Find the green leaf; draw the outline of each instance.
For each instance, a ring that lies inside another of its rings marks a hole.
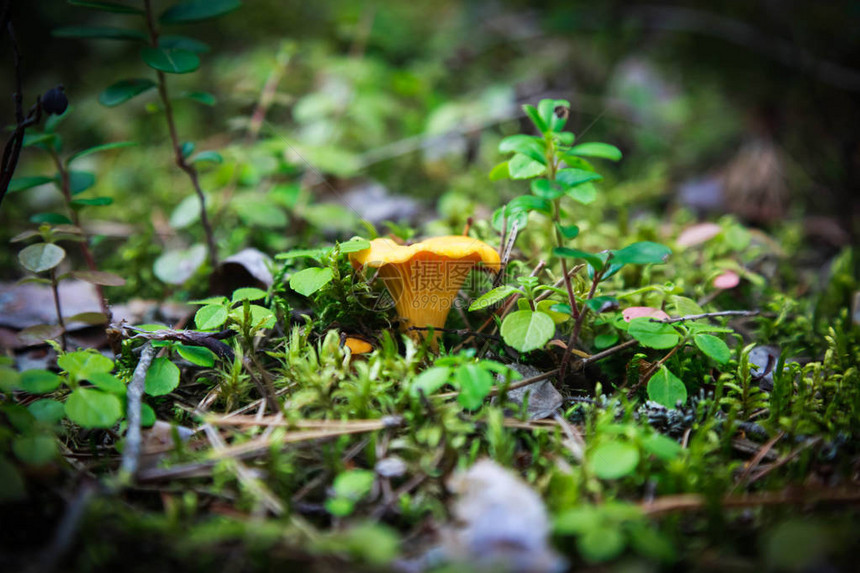
[[[85,428],[111,428],[122,416],[122,403],[116,395],[106,393],[96,389],[80,388],[72,392],[65,404],[65,413],[71,421]]]
[[[115,107],[133,98],[138,95],[156,87],[156,83],[148,79],[136,78],[132,79],[122,80],[111,85],[99,94],[98,99],[99,103],[107,107]]]
[[[23,177],[13,178],[10,182],[7,191],[10,193],[23,191],[37,186],[52,182],[55,179],[45,176],[29,176],[27,177]]]
[[[180,373],[179,368],[166,357],[159,357],[154,359],[147,373],[145,381],[145,392],[152,396],[159,396],[168,394],[174,390],[179,384],[180,380]]]
[[[223,159],[222,155],[218,152],[213,150],[208,151],[203,151],[197,154],[191,161],[192,164],[195,164],[205,162],[209,162],[215,164],[223,164]]]
[[[131,141],[124,141],[122,142],[113,142],[95,146],[78,152],[69,157],[66,161],[67,166],[77,159],[96,153],[109,150],[134,146],[138,145],[137,142]]]
[[[731,359],[731,352],[726,343],[721,339],[710,334],[701,333],[694,336],[694,343],[703,353],[719,364],[725,364]]]
[[[478,298],[472,302],[468,309],[470,311],[481,310],[489,307],[507,298],[511,295],[517,292],[521,292],[516,288],[509,285],[502,285],[491,290]]]
[[[570,106],[567,100],[542,99],[538,105],[538,112],[542,120],[548,127],[548,131],[559,132],[562,130],[567,120],[567,112]],[[557,113],[558,108],[565,108],[561,113]]]
[[[56,245],[48,243],[40,243],[28,246],[18,252],[18,259],[21,265],[30,272],[38,273],[50,270],[59,265],[65,257],[66,253],[64,249]]]
[[[619,525],[613,524],[604,524],[599,527],[589,530],[577,539],[577,548],[587,562],[594,563],[609,561],[621,555],[626,545],[624,535]]]
[[[72,170],[68,172],[70,191],[71,195],[77,195],[91,188],[96,183],[96,176],[90,172]],[[56,179],[58,186],[61,184],[60,180]]]
[[[44,149],[49,149],[51,145],[56,147],[61,138],[56,133],[26,133],[25,131],[22,147],[24,148],[33,146],[37,146]],[[52,116],[48,119],[52,119],[59,116]]]
[[[180,24],[194,22],[218,17],[231,12],[239,8],[242,4],[240,0],[186,0],[175,5],[163,12],[159,18],[159,22],[163,24]]]
[[[662,366],[651,378],[647,385],[647,392],[649,400],[656,402],[667,408],[675,408],[677,402],[685,403],[687,399],[687,391],[683,382],[666,367]]]
[[[417,376],[409,387],[409,391],[411,395],[416,396],[423,392],[425,396],[430,396],[436,392],[448,382],[451,372],[450,368],[442,366],[434,366],[422,372]]]
[[[619,306],[619,302],[617,298],[607,295],[594,297],[586,301],[586,305],[593,313],[598,314],[612,310],[617,310]]]
[[[62,420],[65,416],[65,411],[62,403],[52,399],[40,399],[28,405],[28,409],[35,419],[43,423],[51,425],[55,424]]]
[[[594,345],[597,350],[602,350],[608,348],[613,345],[618,341],[619,337],[618,332],[612,331],[614,332],[599,334],[594,339]]]
[[[244,287],[235,290],[232,295],[231,303],[234,304],[243,300],[256,301],[265,298],[267,295],[266,291],[253,287]]]
[[[272,229],[281,229],[287,226],[289,220],[282,208],[269,196],[254,192],[247,192],[236,196],[232,205],[237,214],[246,225]]]
[[[143,403],[141,406],[141,425],[144,427],[150,427],[154,425],[157,419],[156,415],[152,407],[147,404]]]
[[[193,72],[200,66],[200,59],[195,53],[186,50],[146,47],[141,50],[141,56],[144,62],[153,69],[167,73],[182,74]]]
[[[597,189],[590,183],[583,183],[569,189],[566,194],[571,198],[582,204],[587,205],[593,203],[597,197]]]
[[[108,373],[113,369],[114,363],[111,359],[94,351],[82,350],[63,354],[57,360],[59,367],[65,370],[73,380],[79,381],[89,379],[91,375],[98,373]]]
[[[113,287],[123,286],[126,284],[126,280],[118,275],[104,271],[98,271],[82,270],[72,272],[72,277],[94,284],[104,286],[115,286]]]
[[[52,392],[58,388],[62,380],[58,375],[52,372],[45,370],[34,369],[22,372],[18,384],[24,391],[35,394],[42,394]]]
[[[589,466],[596,476],[602,479],[619,479],[634,472],[639,462],[639,452],[637,447],[630,443],[622,441],[611,441],[600,444],[589,454],[588,459]]]
[[[558,223],[555,224],[557,228],[561,234],[565,239],[571,240],[575,238],[579,235],[580,230],[578,226],[574,225],[564,226]]]
[[[182,93],[180,97],[211,107],[216,105],[217,101],[216,97],[212,93],[201,91],[187,91]]]
[[[338,248],[341,254],[347,254],[362,251],[371,247],[371,243],[365,239],[358,237],[353,237],[353,238],[345,242],[339,244]]]
[[[565,195],[565,189],[557,183],[542,178],[533,180],[530,187],[532,193],[538,197],[547,200],[554,200],[564,195]]]
[[[550,316],[542,312],[534,312],[530,310],[521,310],[509,314],[502,323],[501,334],[506,343],[521,352],[526,352],[541,348],[551,339],[555,332],[555,324]]]
[[[198,330],[213,330],[222,326],[226,321],[228,317],[228,311],[224,306],[216,304],[210,304],[199,308],[195,315],[195,323]]]
[[[527,179],[541,175],[545,173],[546,169],[545,165],[523,154],[517,153],[513,157],[508,163],[508,170],[512,179]]]
[[[147,37],[142,31],[100,26],[70,26],[53,29],[52,34],[55,37],[66,38],[89,39],[104,39],[128,41],[145,41]]]
[[[571,148],[568,152],[574,155],[588,157],[593,157],[617,161],[622,158],[622,152],[616,147],[609,144],[597,142],[590,142],[577,145]]]
[[[492,181],[496,181],[511,178],[509,167],[509,162],[505,161],[505,162],[500,163],[493,167],[489,174],[489,179]]]
[[[505,137],[500,143],[499,151],[503,153],[518,153],[524,155],[537,162],[545,166],[547,164],[545,143],[543,139],[538,137],[520,134]]]
[[[169,284],[181,284],[190,278],[204,264],[206,257],[206,246],[198,244],[186,249],[165,252],[157,258],[153,266],[154,275],[160,280]]]
[[[602,525],[605,519],[596,507],[589,505],[579,505],[565,510],[555,518],[553,525],[554,533],[561,535],[581,535]]]
[[[506,207],[509,218],[521,212],[527,213],[533,211],[538,211],[547,214],[551,214],[552,206],[548,200],[538,197],[527,195],[522,195],[510,201]]]
[[[92,9],[105,12],[129,14],[144,15],[146,11],[138,8],[115,2],[95,0],[68,0],[68,3],[75,6]]]
[[[70,202],[71,207],[77,209],[89,206],[105,206],[113,204],[113,199],[109,197],[92,197],[94,198],[75,199]]]
[[[115,376],[109,373],[97,372],[89,375],[88,379],[93,385],[106,392],[123,396],[126,394],[126,387],[125,383]]]
[[[600,256],[576,249],[565,247],[555,247],[553,250],[553,254],[560,257],[569,258],[577,258],[582,259],[589,263],[593,268],[600,269],[604,266],[604,261]]]
[[[163,35],[159,37],[158,45],[163,48],[170,49],[180,49],[197,53],[206,53],[210,51],[210,47],[206,44],[196,39],[181,35]]]
[[[179,343],[174,347],[179,355],[186,360],[197,366],[204,367],[210,367],[214,366],[217,356],[207,348],[199,346],[192,346]]]
[[[621,249],[613,252],[612,262],[619,265],[630,264],[656,264],[665,262],[671,253],[671,249],[663,245],[653,242],[645,241],[643,242],[636,242]]]
[[[602,176],[594,172],[576,168],[566,168],[558,170],[556,177],[557,182],[569,188],[589,182],[603,180]]]
[[[475,364],[467,364],[457,369],[455,375],[460,391],[457,398],[458,402],[465,408],[469,410],[475,410],[481,406],[492,388],[493,384],[493,378],[489,372]]]
[[[275,315],[268,309],[259,305],[250,304],[249,307],[250,315],[248,320],[250,328],[257,329],[266,329],[274,327],[276,320]],[[241,306],[234,309],[230,312],[230,317],[236,322],[240,324],[244,324],[245,320],[244,308]]]
[[[309,296],[319,290],[333,279],[333,272],[331,268],[307,268],[292,275],[289,282],[291,288],[298,293],[304,296]]]
[[[178,203],[171,213],[169,221],[170,226],[175,229],[183,229],[200,220],[201,207],[200,200],[196,194],[189,194]]]
[[[49,433],[38,433],[29,435],[19,436],[15,438],[12,444],[12,448],[17,458],[27,464],[37,466],[46,464],[56,458],[58,450],[55,437]]]
[[[628,333],[646,347],[658,349],[665,349],[672,348],[680,342],[681,337],[677,330],[670,324],[652,321],[649,317],[633,318],[629,324]]]
[[[683,449],[679,443],[672,439],[658,433],[655,433],[641,442],[646,451],[665,461],[672,461],[681,455]]]
[[[63,224],[72,224],[72,221],[64,215],[56,213],[38,213],[38,214],[31,216],[29,220],[32,223],[38,224],[47,223],[52,225]]]
[[[546,133],[549,129],[548,125],[544,121],[541,117],[537,110],[534,106],[526,104],[521,107],[525,113],[529,118],[540,133]]]

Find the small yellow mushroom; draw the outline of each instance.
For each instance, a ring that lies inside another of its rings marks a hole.
[[[353,355],[358,355],[372,352],[373,348],[372,344],[363,339],[355,337],[349,336],[344,339],[344,346],[348,347]]]
[[[409,329],[413,327],[443,328],[455,297],[472,268],[478,263],[493,271],[500,270],[500,259],[497,251],[482,241],[462,235],[434,237],[405,247],[387,238],[374,239],[368,249],[349,254],[354,268],[378,268],[378,278],[382,280],[394,300],[397,312],[403,320],[402,327],[416,340],[421,338],[421,333]],[[440,332],[436,331],[430,344],[436,346]]]

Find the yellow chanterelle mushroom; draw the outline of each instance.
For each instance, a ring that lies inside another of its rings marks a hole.
[[[414,338],[420,338],[420,332],[408,329],[415,327],[443,328],[455,297],[472,268],[480,262],[486,268],[497,272],[500,267],[500,259],[496,250],[480,240],[461,235],[434,237],[405,247],[387,238],[374,239],[368,249],[349,254],[354,268],[378,268],[378,278],[382,280],[395,302],[397,312],[403,320],[402,327]],[[435,345],[439,335],[438,330],[430,342]]]

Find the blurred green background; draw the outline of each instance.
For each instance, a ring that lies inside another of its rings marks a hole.
[[[571,128],[581,141],[608,141],[626,152],[621,164],[605,169],[608,202],[709,215],[732,213],[748,223],[768,228],[789,218],[802,221],[807,238],[829,253],[857,239],[860,154],[858,94],[860,90],[860,6],[857,2],[725,1],[703,3],[466,1],[420,0],[365,3],[336,0],[313,2],[254,0],[222,18],[162,30],[194,37],[210,47],[198,72],[168,77],[181,140],[222,153],[224,163],[204,167],[202,176],[222,258],[250,245],[269,253],[368,231],[359,221],[375,203],[383,212],[376,229],[386,232],[385,219],[431,232],[458,229],[470,214],[482,219],[520,190],[515,182],[491,183],[486,174],[501,158],[495,148],[500,138],[525,128],[519,105],[551,96],[571,101]],[[111,197],[113,205],[81,211],[101,266],[125,275],[129,281],[114,297],[164,293],[150,268],[164,250],[183,248],[202,240],[187,179],[175,167],[155,89],[111,109],[98,104],[98,94],[119,79],[155,76],[139,58],[139,42],[55,38],[52,29],[74,25],[144,28],[137,17],[86,10],[60,1],[12,3],[22,60],[25,106],[56,84],[63,84],[73,108],[57,129],[64,139],[64,154],[113,141],[137,141],[140,146],[90,156],[75,166],[98,175],[87,195]],[[33,214],[62,210],[61,196],[51,184],[6,196],[0,211],[0,241],[34,226]],[[53,174],[49,157],[30,147],[23,152],[16,176]],[[0,93],[12,94],[12,57],[4,37]],[[16,246],[0,254],[0,279],[17,279]],[[182,94],[209,91],[216,101],[203,104]],[[2,122],[10,126],[14,110],[3,97]],[[160,12],[173,2],[154,2]]]

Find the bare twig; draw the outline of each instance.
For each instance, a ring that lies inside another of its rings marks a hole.
[[[210,350],[222,359],[232,361],[235,356],[231,347],[221,341],[237,334],[232,330],[225,330],[217,332],[204,332],[188,330],[175,330],[166,328],[154,331],[145,331],[123,323],[118,325],[112,325],[111,328],[118,330],[130,339],[137,339],[167,341],[176,341],[193,346],[201,346]]]
[[[860,488],[846,488],[844,489],[790,489],[779,492],[763,492],[754,494],[725,496],[720,503],[724,509],[780,505],[802,505],[814,503],[834,502],[849,503],[860,503]],[[702,494],[680,494],[659,497],[650,502],[639,505],[645,514],[651,516],[670,513],[696,511],[706,508],[710,501]]]
[[[755,310],[729,310],[727,311],[721,311],[684,316],[665,319],[660,319],[650,318],[651,322],[673,323],[678,322],[682,322],[724,316],[741,316],[746,317],[757,316],[761,314],[761,311]]]
[[[120,472],[120,479],[124,482],[132,479],[137,472],[142,445],[141,416],[142,395],[144,391],[146,376],[156,352],[150,342],[145,342],[138,364],[135,369],[127,390],[127,431]]]

